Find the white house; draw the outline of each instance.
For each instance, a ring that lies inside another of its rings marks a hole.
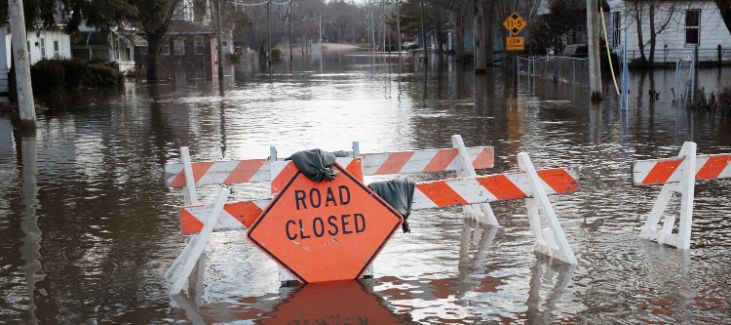
[[[85,60],[98,60],[108,62],[117,63],[121,72],[126,73],[132,72],[135,68],[134,47],[136,38],[134,32],[126,33],[121,33],[115,28],[107,32],[100,31],[99,29],[87,26],[83,23],[79,28],[79,32],[74,34],[71,45],[73,57]]]
[[[27,45],[31,65],[43,59],[67,59],[71,58],[71,53],[70,36],[66,33],[62,31],[62,27],[57,30],[43,30],[27,31]],[[0,93],[4,94],[9,91],[8,84],[8,75],[11,64],[11,36],[9,27],[6,24],[0,27],[0,39],[5,41],[0,43],[0,73]]]
[[[655,63],[671,62],[691,56],[697,47],[698,51],[698,61],[703,62],[717,62],[720,56],[722,61],[731,62],[731,35],[722,18],[714,0],[672,1],[608,0],[611,11],[607,17],[607,25],[610,44],[614,53],[621,55],[623,39],[623,31],[627,32],[627,51],[629,59],[636,59],[641,57],[640,48],[638,41],[638,18],[643,39],[645,56],[649,56],[650,48],[650,4],[654,2],[654,23],[657,34],[655,51]]]

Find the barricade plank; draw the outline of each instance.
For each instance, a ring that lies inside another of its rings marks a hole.
[[[458,170],[460,166],[457,148],[445,148],[443,149],[427,149],[408,151],[362,154],[364,176],[378,175],[451,171]],[[197,186],[217,184],[230,185],[234,184],[267,182],[271,181],[270,166],[265,159],[254,159],[250,160],[210,161],[192,163],[194,179]],[[475,169],[493,168],[494,163],[494,148],[490,146],[476,146],[467,148],[470,158]],[[174,188],[180,188],[185,186],[183,164],[179,163],[170,163],[165,165],[165,185]]]
[[[526,173],[519,172],[496,175],[482,176],[474,178],[460,178],[417,183],[411,208],[415,210],[483,203],[496,201],[520,199],[532,197],[533,191]],[[236,229],[245,229],[248,222],[255,220],[266,206],[270,199],[245,202],[227,203],[219,223],[213,230],[218,231]],[[547,194],[565,194],[575,192],[578,186],[578,171],[572,168],[541,169],[537,173]],[[190,217],[199,220],[209,214],[210,206],[181,207],[181,223],[185,221],[184,233],[191,234],[200,231],[202,223],[191,222]]]
[[[656,185],[670,183],[675,183],[680,181],[681,175],[678,171],[683,159],[682,157],[674,158],[659,159],[635,161],[632,167],[633,185]],[[731,154],[716,154],[714,155],[698,155],[696,159],[697,163],[695,170],[695,180],[709,180],[727,178],[731,178]]]

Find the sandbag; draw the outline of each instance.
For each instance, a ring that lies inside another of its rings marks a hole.
[[[284,160],[292,160],[300,171],[308,178],[316,182],[320,182],[324,180],[333,180],[338,173],[331,168],[335,163],[337,157],[347,157],[348,153],[344,151],[328,152],[317,149],[310,150],[300,151],[293,154]]]
[[[415,188],[415,182],[404,179],[396,179],[388,181],[374,182],[367,186],[404,216],[404,221],[402,225],[402,230],[406,233],[411,231],[407,220],[410,214]]]

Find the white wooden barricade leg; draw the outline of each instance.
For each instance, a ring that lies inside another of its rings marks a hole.
[[[184,173],[185,185],[183,190],[185,203],[186,206],[197,205],[199,204],[196,189],[194,176],[188,147],[181,147],[180,150]],[[197,233],[188,237],[188,242],[181,253],[178,256],[167,271],[164,276],[166,279],[170,280],[175,271],[183,262],[187,260],[192,246],[199,236]]]
[[[577,262],[572,250],[562,229],[552,206],[546,192],[544,183],[538,175],[527,153],[523,152],[518,154],[518,162],[520,170],[526,173],[529,181],[529,185],[532,189],[533,197],[525,199],[530,227],[536,237],[535,250],[543,254],[562,261],[568,264],[575,265]],[[542,216],[538,211],[542,210]],[[544,220],[546,224],[544,227]]]
[[[696,166],[696,151],[697,145],[693,142],[685,142],[683,145],[678,157],[683,159],[676,172],[681,174],[680,182],[666,183],[664,184],[646,222],[641,229],[640,237],[644,239],[655,240],[661,244],[666,244],[674,246],[682,250],[686,250],[690,249],[691,232],[693,209]],[[662,216],[663,216],[668,204],[674,193],[680,193],[681,197],[680,217],[678,231],[675,235],[672,232],[676,219],[674,215],[665,215],[662,228],[658,230],[658,225]]]
[[[274,179],[274,175],[278,175],[286,164],[277,163],[278,157],[278,152],[275,146],[270,146],[270,159],[268,163],[270,164],[270,172],[272,176],[272,179]],[[280,284],[283,286],[285,286],[294,281],[297,281],[293,276],[282,267],[278,265],[278,272]],[[272,196],[278,194],[272,192]]]
[[[461,168],[457,170],[457,175],[460,177],[468,177],[473,178],[477,176],[476,172],[472,164],[472,162],[463,141],[461,135],[453,135],[451,139],[452,143],[452,146],[458,149],[458,155],[461,166]],[[487,203],[479,203],[481,204],[467,205],[463,206],[464,217],[473,218],[488,225],[499,227],[499,225],[490,205]]]
[[[224,187],[221,190],[214,204],[211,214],[204,223],[203,229],[194,239],[190,241],[186,247],[189,253],[181,266],[175,268],[172,273],[171,278],[173,284],[170,290],[171,295],[181,292],[188,278],[204,250],[209,237],[218,221],[230,193],[229,189]]]
[[[358,141],[353,141],[352,144],[352,157],[355,158],[359,157],[361,154],[360,150],[359,143]],[[364,273],[363,277],[366,278],[372,278],[374,273],[375,263],[375,261],[369,265]]]

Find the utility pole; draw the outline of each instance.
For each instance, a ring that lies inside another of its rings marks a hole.
[[[401,56],[401,52],[402,48],[401,44],[401,38],[400,19],[400,7],[401,1],[399,0],[397,2],[397,43],[399,55],[399,57]]]
[[[425,31],[424,22],[424,2],[425,1],[421,0],[420,2],[421,30],[423,45],[423,61],[425,68],[427,64],[427,44]]]
[[[597,16],[598,12],[598,5],[597,0],[586,0],[587,28],[589,67],[589,78],[591,97],[592,100],[602,100],[603,95],[602,93],[601,70],[599,43],[599,29]]]
[[[218,67],[218,76],[219,88],[223,89],[224,79],[223,55],[222,36],[222,24],[220,2],[222,0],[215,0],[214,4],[216,12],[217,36],[217,45],[218,49],[217,53]]]
[[[15,67],[15,72],[20,121],[22,128],[35,129],[36,125],[36,121],[34,101],[32,89],[29,58],[28,54],[23,4],[22,0],[9,0],[9,20],[11,27],[13,56]]]

